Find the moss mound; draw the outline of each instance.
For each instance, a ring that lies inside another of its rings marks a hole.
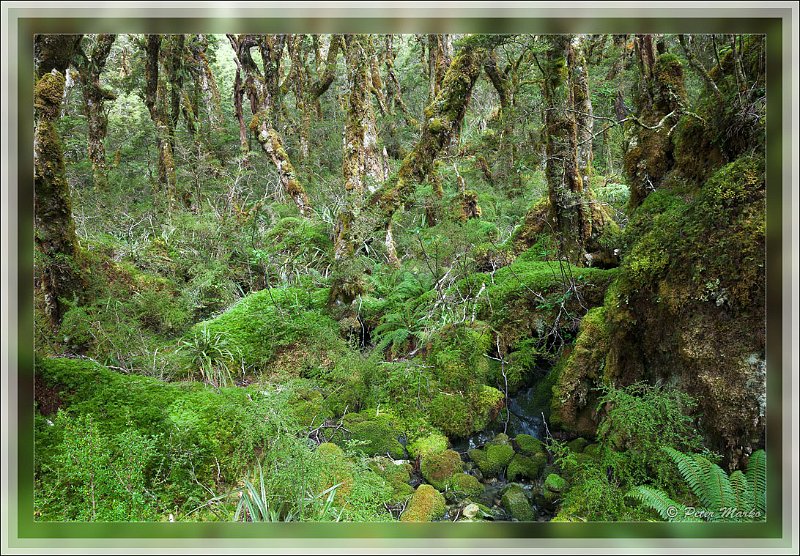
[[[463,463],[458,453],[452,450],[446,450],[441,452],[428,454],[422,457],[420,465],[420,471],[425,479],[429,483],[439,490],[444,490],[449,481],[454,474],[460,472],[463,468]]]
[[[443,495],[430,485],[422,484],[416,489],[399,521],[408,522],[429,522],[442,517],[446,509],[446,504]]]
[[[501,499],[502,504],[506,511],[517,521],[533,521],[535,517],[531,504],[523,488],[516,484],[511,484],[505,491]]]

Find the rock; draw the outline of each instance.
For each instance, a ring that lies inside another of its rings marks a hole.
[[[414,458],[433,453],[442,452],[448,449],[449,445],[449,441],[444,435],[437,433],[432,433],[416,439],[408,445],[408,452]]]
[[[557,474],[551,473],[546,478],[544,484],[544,488],[549,491],[557,493],[561,493],[565,489],[567,484],[565,480]]]
[[[483,494],[484,488],[483,484],[474,476],[464,473],[457,473],[451,477],[448,483],[448,494],[452,493],[453,497],[457,499],[462,498],[478,498]]]
[[[477,465],[484,477],[498,476],[507,466],[514,456],[514,451],[507,436],[503,434],[498,434],[491,442],[487,443],[484,449],[473,449],[468,451],[468,455]]]
[[[471,519],[475,517],[479,512],[479,508],[477,504],[472,503],[468,505],[463,509],[462,514],[465,518]]]
[[[543,453],[538,453],[532,457],[525,456],[520,454],[516,454],[508,465],[506,476],[509,481],[515,481],[519,478],[523,478],[531,480],[538,478],[541,474],[546,464],[546,458]]]
[[[579,437],[567,443],[568,448],[577,454],[582,453],[585,448],[589,443],[587,440],[581,437]]]
[[[446,451],[435,453],[430,453],[422,457],[420,465],[420,470],[425,480],[438,489],[443,490],[452,476],[463,470],[463,463],[458,453],[452,450],[444,450]]]
[[[505,492],[502,496],[501,501],[503,506],[510,515],[515,519],[519,521],[533,521],[535,518],[535,514],[524,490],[520,485],[512,484]]]
[[[405,510],[401,516],[399,521],[406,522],[429,522],[444,516],[446,509],[445,499],[441,493],[431,486],[426,484],[421,484],[413,494]]]
[[[528,456],[533,456],[539,453],[546,454],[546,451],[544,443],[530,435],[524,434],[518,434],[514,440],[517,447],[517,451],[522,454]]]

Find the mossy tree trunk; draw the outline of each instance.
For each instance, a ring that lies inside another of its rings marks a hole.
[[[281,73],[281,62],[287,38],[285,35],[234,35],[228,34],[228,38],[234,51],[237,69],[244,78],[242,86],[250,101],[251,111],[253,115],[249,125],[262,149],[276,167],[281,185],[285,193],[296,205],[301,215],[307,216],[311,210],[307,195],[297,176],[296,172],[277,129],[277,123],[282,110],[280,77]],[[263,71],[259,69],[250,52],[253,47],[258,47],[263,63]]]
[[[377,138],[377,130],[374,110],[371,101],[371,89],[373,85],[373,67],[374,51],[370,35],[348,35],[346,39],[346,53],[349,83],[349,99],[344,132],[343,173],[345,192],[345,205],[337,217],[334,233],[335,280],[331,290],[331,301],[349,303],[359,294],[361,281],[351,265],[355,250],[353,227],[357,224],[364,201],[365,193],[373,191],[387,179]]]
[[[390,264],[398,266],[391,229],[391,221],[395,213],[402,209],[414,191],[416,184],[423,182],[434,169],[434,164],[439,153],[448,146],[459,130],[461,121],[465,115],[473,87],[480,73],[489,50],[504,40],[503,36],[490,36],[474,35],[463,43],[461,50],[453,59],[444,77],[440,92],[432,102],[425,108],[421,136],[413,150],[405,156],[396,175],[370,197],[369,203],[377,213],[378,226],[387,230],[386,244]]]
[[[682,64],[676,56],[667,52],[657,56],[653,53],[652,36],[637,36],[636,43],[640,72],[640,85],[634,99],[636,114],[626,125],[627,148],[624,157],[624,166],[630,189],[629,209],[637,208],[649,194],[662,185],[664,179],[674,165],[672,132],[680,117],[686,102],[686,94]]]
[[[146,36],[145,102],[156,129],[156,144],[158,152],[158,183],[160,187],[165,188],[170,199],[175,199],[177,182],[174,155],[174,136],[173,119],[170,115],[170,106],[172,98],[171,90],[174,86],[169,82],[162,69],[166,57],[172,50],[170,43],[174,40],[171,36],[150,35]]]
[[[60,324],[64,311],[64,301],[72,301],[82,291],[82,283],[78,260],[78,246],[72,214],[69,186],[66,178],[64,160],[60,137],[56,125],[59,118],[65,83],[64,74],[78,47],[82,35],[36,35],[35,40],[36,83],[34,90],[35,125],[34,136],[34,193],[35,245],[42,261],[37,270],[39,284],[44,294],[46,314],[54,325]]]
[[[427,36],[428,48],[428,59],[429,93],[428,102],[433,101],[440,92],[447,71],[451,63],[453,55],[452,35],[446,34],[431,34]]]
[[[105,108],[105,101],[115,99],[116,95],[110,90],[101,85],[100,78],[116,37],[114,34],[102,34],[97,36],[88,56],[82,49],[78,51],[77,62],[82,90],[84,110],[88,123],[88,156],[92,166],[93,185],[98,189],[106,189],[108,184],[105,147],[104,142],[107,134],[108,120]]]
[[[335,81],[338,57],[342,47],[343,39],[342,35],[331,35],[327,52],[323,60],[318,39],[315,48],[315,56],[319,57],[314,61],[317,68],[317,78],[313,79],[307,64],[303,62],[305,76],[308,83],[302,89],[297,91],[296,97],[302,120],[300,128],[300,148],[303,158],[308,157],[312,121],[315,115],[320,118],[322,114],[320,99]]]
[[[578,139],[571,71],[575,64],[574,37],[570,35],[554,35],[547,38],[549,42],[546,56],[543,92],[545,111],[546,160],[545,172],[547,180],[553,233],[560,243],[562,255],[575,264],[583,264],[586,243],[590,233],[590,226],[584,199],[583,183],[578,164]]]
[[[588,189],[592,172],[593,150],[594,116],[589,87],[589,71],[585,53],[585,42],[583,37],[577,36],[573,43],[573,62],[570,67],[574,111],[576,123],[578,168],[584,187]]]

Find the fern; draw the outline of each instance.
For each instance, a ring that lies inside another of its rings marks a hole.
[[[763,515],[766,513],[766,455],[763,449],[753,453],[749,459],[748,466],[745,476],[753,492],[753,507]]]
[[[729,476],[721,467],[699,454],[685,454],[669,447],[663,449],[675,463],[682,477],[703,507],[690,510],[688,506],[673,500],[664,492],[652,487],[641,485],[628,492],[627,496],[654,510],[663,519],[674,521],[696,520],[697,517],[711,521],[722,520],[745,521],[764,518],[765,512],[766,470],[766,456],[764,450],[759,450],[751,456],[747,473],[736,471]]]
[[[686,506],[669,498],[667,494],[660,490],[652,487],[644,486],[638,486],[630,491],[627,496],[656,511],[663,520],[670,521],[698,521],[690,516]]]

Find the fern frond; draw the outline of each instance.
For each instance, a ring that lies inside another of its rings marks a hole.
[[[673,500],[665,493],[661,490],[646,486],[638,486],[626,493],[626,497],[636,500],[643,505],[654,510],[663,520],[668,521],[694,521],[687,517],[687,507],[680,503]]]
[[[753,493],[754,509],[760,512],[763,517],[766,511],[766,454],[764,450],[758,450],[751,455],[748,463],[748,467],[745,476]]]
[[[693,456],[682,453],[670,447],[665,447],[664,450],[676,464],[681,475],[689,486],[693,493],[700,498],[700,494],[703,490],[703,470]]]
[[[702,484],[702,490],[696,493],[702,504],[708,509],[714,511],[718,511],[724,507],[734,507],[736,502],[733,488],[727,474],[722,468],[699,455],[694,455],[693,457],[702,470],[704,480]]]
[[[737,470],[730,475],[730,482],[733,489],[735,500],[734,507],[742,511],[748,512],[754,508],[754,499],[753,492],[746,477],[742,472]]]

